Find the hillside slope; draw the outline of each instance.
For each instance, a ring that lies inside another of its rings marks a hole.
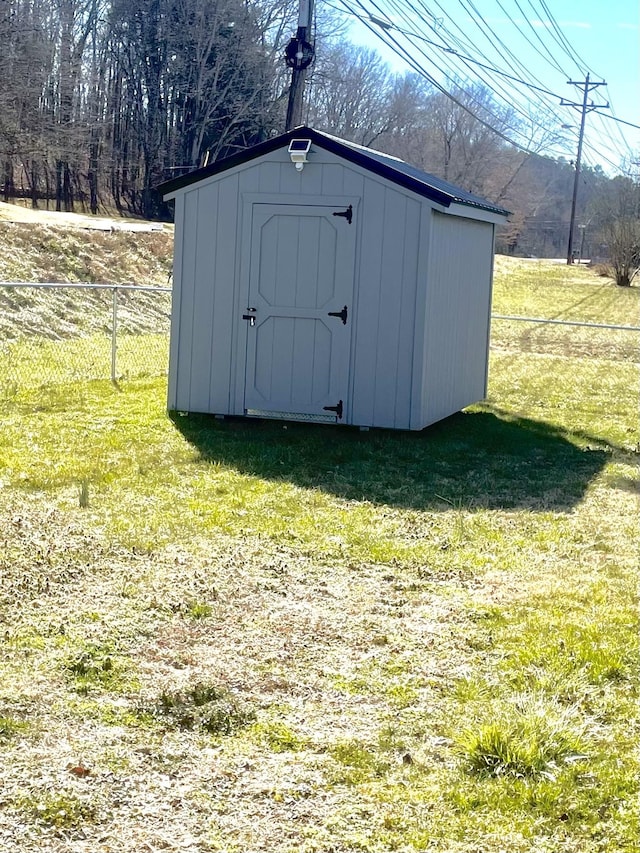
[[[143,232],[105,231],[74,227],[32,223],[0,221],[0,280],[31,282],[76,282],[80,281],[156,285],[167,285],[172,260],[173,236],[171,230]]]
[[[168,286],[174,245],[172,230],[166,227],[161,231],[137,232],[95,230],[76,226],[0,221],[0,282],[82,282]],[[105,331],[110,324],[110,291],[29,289],[4,287],[0,283],[0,340],[10,340],[23,335],[39,335],[53,339]],[[169,294],[153,293],[123,293],[119,294],[119,317],[122,331],[141,332],[165,329],[170,300]]]

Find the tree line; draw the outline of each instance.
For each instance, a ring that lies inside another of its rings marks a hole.
[[[296,24],[297,0],[0,0],[0,155],[4,201],[26,196],[33,206],[52,205],[58,210],[87,209],[94,213],[107,209],[152,218],[167,215],[154,189],[160,182],[238,151],[283,131],[289,78],[282,55]],[[360,144],[382,150],[512,210],[511,222],[500,232],[499,251],[542,256],[564,255],[575,169],[569,160],[544,155],[560,134],[539,115],[522,116],[495,102],[489,90],[464,80],[454,81],[444,93],[414,73],[394,74],[375,51],[344,41],[344,22],[325,8],[321,13],[316,61],[308,77],[304,122]],[[624,196],[627,209],[637,205],[637,176],[609,178],[600,168],[582,168],[575,243],[583,256],[606,251],[606,227]],[[528,139],[527,153],[507,142],[515,130]]]
[[[118,210],[150,216],[158,212],[153,186],[178,172],[201,165],[205,158],[216,159],[263,139],[277,125],[279,72],[277,58],[285,22],[290,16],[287,0],[260,3],[229,0],[2,0],[0,23],[0,141],[4,200],[26,194],[36,206],[40,199],[53,199],[57,210],[72,210],[78,203],[96,213],[102,204],[114,205]]]

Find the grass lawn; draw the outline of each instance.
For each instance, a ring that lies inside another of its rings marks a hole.
[[[137,853],[141,851],[324,853],[415,851],[458,853],[626,853],[638,851],[638,665],[637,568],[638,335],[603,331],[596,339],[568,328],[552,332],[496,322],[488,400],[420,433],[366,432],[322,425],[167,417],[162,379],[17,387],[0,401],[0,851],[34,853]],[[587,271],[500,260],[494,312],[637,324],[638,291],[617,289]]]

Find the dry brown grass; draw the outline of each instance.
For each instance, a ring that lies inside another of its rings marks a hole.
[[[32,208],[27,201],[11,204],[0,202],[0,222],[23,223],[105,231],[151,228],[172,231],[172,226],[146,221],[139,218],[130,218],[117,215],[92,215],[87,213],[61,212],[41,207],[37,209]]]
[[[166,285],[171,268],[173,247],[173,236],[171,231],[136,233],[86,230],[50,225],[26,223],[0,223],[0,281],[55,282],[75,281]]]
[[[111,545],[84,523],[82,511],[60,509],[39,496],[3,509],[9,522],[3,534],[3,612],[15,614],[5,625],[8,651],[22,659],[20,682],[3,679],[2,708],[29,722],[30,733],[3,747],[1,782],[5,807],[0,849],[43,853],[67,851],[256,850],[300,849],[311,831],[327,850],[330,818],[353,807],[354,788],[326,782],[342,770],[328,748],[338,740],[377,746],[380,730],[389,716],[388,698],[338,688],[341,678],[348,684],[367,660],[385,661],[410,639],[412,648],[426,642],[434,657],[424,665],[433,680],[449,680],[464,663],[465,654],[451,634],[450,619],[458,620],[456,602],[435,592],[408,593],[401,576],[382,566],[327,566],[265,541],[209,537],[190,548],[170,547],[154,555],[138,555]],[[134,719],[136,708],[160,694],[202,681],[218,685],[257,708],[259,724],[234,742],[219,742],[199,732],[169,731]],[[69,701],[69,686],[61,672],[61,661],[71,650],[110,639],[140,684]],[[69,822],[37,821],[37,803],[47,804],[54,793],[68,803]],[[443,744],[437,738],[425,740],[414,762],[433,761]],[[208,619],[189,618],[189,601],[209,602],[213,612]],[[93,816],[72,820],[72,805],[90,802]],[[404,774],[401,749],[387,757]]]

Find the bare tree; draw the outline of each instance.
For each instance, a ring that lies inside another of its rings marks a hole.
[[[336,135],[365,146],[371,146],[377,138],[391,129],[392,123],[389,107],[394,78],[387,65],[375,50],[342,42],[325,47],[318,56],[310,87],[309,123]]]
[[[617,176],[607,184],[599,198],[595,200],[592,206],[593,214],[606,244],[616,283],[620,286],[630,286],[640,269],[640,182],[637,176]]]
[[[630,286],[640,269],[640,220],[634,218],[622,217],[606,224],[603,229],[603,233],[608,245],[609,255],[615,278],[616,284],[620,286]]]

